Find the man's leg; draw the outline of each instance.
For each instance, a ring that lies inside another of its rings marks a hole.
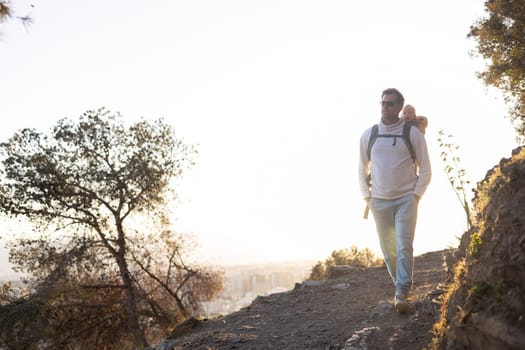
[[[374,198],[371,198],[369,205],[375,220],[377,233],[379,238],[380,244],[387,269],[395,285],[396,282],[397,257],[396,250],[396,239],[394,215],[394,210],[395,208],[393,200],[386,200]]]
[[[399,199],[398,205],[395,215],[396,244],[397,248],[396,281],[396,295],[406,298],[412,286],[413,268],[413,242],[415,233],[417,218],[418,199],[413,195],[408,195]]]

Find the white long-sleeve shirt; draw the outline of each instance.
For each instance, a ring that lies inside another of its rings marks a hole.
[[[371,134],[372,127],[366,130],[362,135],[360,141],[360,152],[358,174],[360,188],[363,198],[396,199],[411,193],[421,198],[431,180],[431,167],[425,137],[416,127],[410,128],[410,137],[416,157],[415,164],[402,137],[405,121],[401,120],[393,125],[386,125],[380,122],[378,129],[378,135],[388,134],[401,136],[395,138],[387,137],[378,137],[372,147],[370,160],[367,153],[368,145]],[[371,189],[366,177],[371,173]]]

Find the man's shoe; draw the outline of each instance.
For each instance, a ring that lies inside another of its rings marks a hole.
[[[395,308],[398,312],[403,314],[408,312],[409,310],[409,305],[406,299],[406,297],[398,296],[395,297],[395,302],[394,304]]]

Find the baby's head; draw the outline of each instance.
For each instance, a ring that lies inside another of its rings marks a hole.
[[[416,113],[415,109],[412,105],[408,104],[406,105],[405,105],[402,111],[401,116],[402,119],[411,120],[415,120],[416,118]]]

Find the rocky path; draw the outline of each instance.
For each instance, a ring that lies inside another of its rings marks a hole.
[[[208,349],[344,349],[348,350],[372,349],[422,349],[430,343],[432,336],[432,328],[438,316],[438,306],[434,300],[439,294],[439,285],[445,281],[447,274],[443,262],[446,251],[430,252],[415,258],[414,285],[411,297],[411,310],[408,314],[400,315],[392,308],[393,287],[385,268],[353,268],[348,272],[338,277],[322,282],[307,281],[297,285],[293,290],[257,298],[251,305],[232,314],[212,320],[202,321],[194,320],[176,330],[169,339],[157,346],[157,350]]]

